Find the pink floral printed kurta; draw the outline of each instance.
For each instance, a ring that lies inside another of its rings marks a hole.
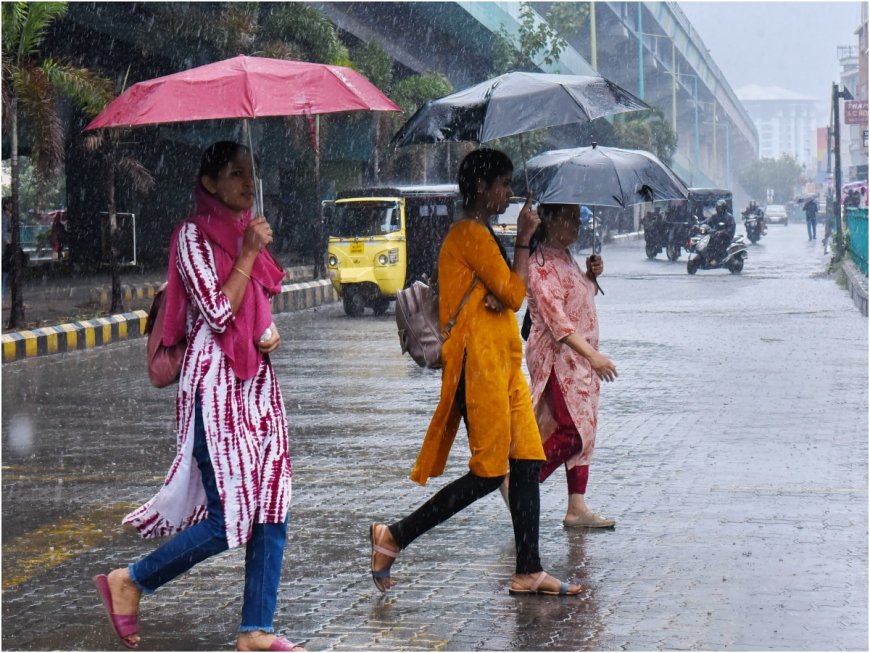
[[[267,356],[263,358],[253,378],[243,381],[235,375],[228,359],[216,342],[214,333],[223,331],[233,317],[229,299],[223,292],[217,274],[211,245],[196,225],[187,222],[178,234],[177,264],[189,299],[186,334],[188,343],[176,398],[177,453],[161,489],[150,501],[125,517],[123,521],[134,525],[144,538],[170,535],[207,517],[207,502],[198,467],[193,457],[195,395],[199,390],[206,438],[218,488],[223,502],[227,541],[231,548],[248,542],[254,523],[275,523],[285,521],[291,498],[291,463],[289,458],[287,425],[283,401],[275,374]],[[264,292],[261,286],[252,282],[246,292]]]
[[[580,335],[597,350],[599,333],[594,299],[596,292],[595,285],[584,273],[568,250],[542,246],[533,254],[529,264],[529,281],[530,293],[528,304],[532,320],[532,327],[526,349],[527,364],[531,379],[531,394],[543,441],[552,434],[555,424],[549,405],[543,396],[551,371],[555,371],[569,412],[582,440],[582,451],[568,459],[567,468],[589,464],[594,449],[600,381],[587,360],[560,340],[573,333]],[[543,256],[544,266],[538,265]]]

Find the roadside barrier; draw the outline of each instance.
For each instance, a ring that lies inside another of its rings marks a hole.
[[[29,358],[86,349],[143,336],[147,314],[144,309],[131,312],[52,326],[10,332],[2,334],[2,359],[4,363]],[[329,280],[320,280],[283,285],[281,294],[273,298],[273,313],[288,312],[305,309],[338,301],[339,297]]]

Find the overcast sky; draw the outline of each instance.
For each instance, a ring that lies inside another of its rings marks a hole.
[[[734,91],[745,85],[777,86],[816,98],[829,106],[832,82],[839,82],[839,63],[837,59],[837,45],[857,45],[856,30],[860,21],[861,1],[788,2],[751,0],[742,2],[699,1],[679,2],[680,7],[693,25]]]

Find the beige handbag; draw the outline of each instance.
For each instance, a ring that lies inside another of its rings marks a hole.
[[[475,273],[472,283],[455,312],[442,330],[440,326],[438,310],[438,299],[432,288],[421,281],[417,281],[409,287],[398,292],[396,300],[396,317],[398,332],[402,353],[408,353],[418,365],[425,368],[438,369],[442,368],[442,344],[449,336],[462,309],[466,303],[479,280]]]

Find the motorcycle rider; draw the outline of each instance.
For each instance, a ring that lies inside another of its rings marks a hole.
[[[741,217],[745,220],[749,217],[755,217],[761,234],[765,235],[767,232],[764,216],[764,211],[757,204],[756,200],[750,200],[745,210],[741,213]]]
[[[716,202],[715,211],[710,217],[702,222],[711,227],[714,231],[711,237],[709,248],[713,258],[720,261],[727,254],[727,248],[734,238],[736,230],[736,223],[733,216],[727,209],[727,203],[724,199],[720,199]]]

